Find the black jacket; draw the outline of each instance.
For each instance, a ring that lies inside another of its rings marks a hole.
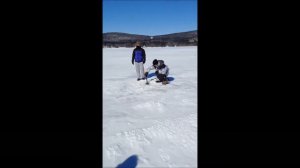
[[[143,63],[147,62],[146,61],[146,57],[145,50],[142,48],[138,46],[133,50],[132,57],[132,65],[134,63],[135,53],[136,50],[141,50],[142,52]]]

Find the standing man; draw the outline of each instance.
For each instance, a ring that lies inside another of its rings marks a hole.
[[[139,42],[136,42],[136,47],[133,51],[132,56],[132,64],[135,65],[137,76],[137,81],[142,80],[146,79],[145,78],[144,71],[144,64],[146,61],[146,56],[145,51],[142,47],[141,49],[141,42],[137,41]]]

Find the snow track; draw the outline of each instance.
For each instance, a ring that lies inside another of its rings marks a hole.
[[[147,56],[147,60],[145,67],[149,66],[154,58],[159,59],[163,59],[170,68],[170,75],[175,80],[166,86],[151,80],[150,85],[145,85],[146,80],[136,81],[135,71],[133,66],[130,64],[132,48],[104,49],[103,58],[104,69],[103,70],[103,159],[104,167],[115,167],[132,155],[138,155],[138,163],[137,168],[142,167],[196,167],[197,163],[197,64],[197,47],[172,47],[168,48],[145,48]]]

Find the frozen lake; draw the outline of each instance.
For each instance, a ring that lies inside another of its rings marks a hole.
[[[197,167],[197,47],[181,47],[149,48],[145,47],[146,57],[145,69],[152,64],[153,59],[164,60],[165,64],[170,68],[169,76],[172,81],[166,86],[151,80],[150,85],[145,85],[145,80],[136,81],[136,74],[134,66],[131,63],[131,57],[133,48],[104,48],[103,51],[103,163],[104,167],[116,167],[130,157],[125,164],[131,164],[130,159],[137,159],[137,168],[146,167]],[[150,72],[150,76],[152,76],[154,72]]]

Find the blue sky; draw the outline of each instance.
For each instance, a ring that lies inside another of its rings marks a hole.
[[[158,35],[197,30],[197,0],[103,0],[103,32],[119,32],[135,34],[148,35]]]

